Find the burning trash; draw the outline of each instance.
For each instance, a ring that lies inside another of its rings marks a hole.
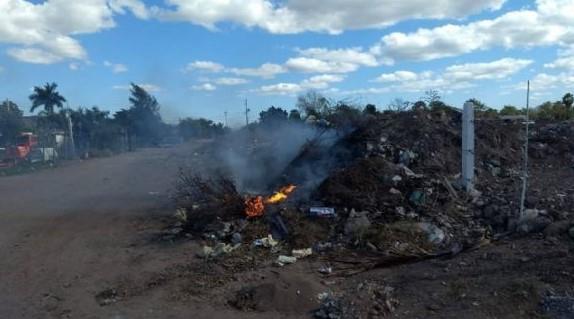
[[[260,217],[264,215],[265,204],[277,204],[287,200],[288,196],[295,191],[296,187],[295,185],[288,185],[283,187],[277,192],[270,196],[265,199],[261,196],[250,197],[246,198],[245,203],[246,208],[244,213],[250,218]]]

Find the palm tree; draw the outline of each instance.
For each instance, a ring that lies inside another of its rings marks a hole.
[[[32,102],[32,106],[30,112],[34,112],[36,108],[42,105],[44,106],[44,110],[49,114],[53,114],[55,106],[62,108],[65,101],[66,103],[66,99],[57,92],[57,84],[53,82],[51,83],[47,83],[42,87],[34,87],[34,93],[29,96],[29,98]]]

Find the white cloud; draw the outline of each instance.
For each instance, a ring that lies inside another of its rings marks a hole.
[[[371,52],[364,52],[362,48],[357,47],[351,48],[330,50],[323,48],[311,48],[302,50],[298,50],[301,56],[330,62],[341,63],[346,63],[372,67],[380,65],[376,58]]]
[[[50,64],[62,61],[64,59],[63,57],[48,51],[42,49],[36,48],[11,48],[7,50],[7,54],[13,58],[23,62],[37,64]]]
[[[151,93],[156,93],[164,90],[163,89],[163,88],[155,84],[145,83],[141,83],[143,84],[136,84],[147,91]],[[111,88],[118,90],[128,90],[132,89],[130,85],[116,85]]]
[[[388,82],[393,82],[410,81],[417,80],[419,76],[418,74],[410,71],[395,71],[397,72],[390,73],[386,73],[381,75],[374,80],[374,82],[379,82],[383,83]]]
[[[216,84],[220,85],[224,85],[231,86],[244,84],[249,83],[249,81],[245,79],[241,78],[223,77],[222,78],[218,78],[213,81]]]
[[[560,57],[551,63],[545,64],[544,67],[554,69],[561,69],[565,70],[574,71],[574,54],[573,54],[569,56],[564,56]]]
[[[266,95],[289,95],[296,94],[302,91],[303,89],[299,84],[291,83],[278,83],[278,84],[263,86],[256,91],[261,94]]]
[[[240,76],[248,76],[265,78],[267,79],[272,78],[279,74],[286,73],[287,71],[283,66],[276,64],[266,63],[257,68],[232,68],[227,71]]]
[[[273,33],[295,33],[310,31],[337,33],[351,29],[379,28],[391,25],[401,21],[413,19],[428,19],[461,18],[486,9],[498,10],[506,0],[435,0],[431,6],[425,0],[405,0],[398,2],[394,0],[332,0],[327,4],[321,1],[295,0],[289,0],[282,2],[267,0],[167,0],[170,9],[154,7],[153,10],[156,16],[163,20],[185,21],[215,30],[218,23],[229,22],[249,27],[258,27]]]
[[[80,0],[76,1],[60,0],[48,0],[38,4],[22,0],[1,0],[0,5],[0,43],[14,44],[18,47],[9,48],[7,52],[12,57],[23,62],[45,64],[60,62],[69,59],[83,60],[87,59],[87,53],[77,40],[71,36],[98,32],[116,26],[112,16],[123,8],[128,8],[133,12],[137,11],[134,7],[141,1],[133,0]]]
[[[302,81],[298,84],[294,83],[281,83],[270,85],[263,86],[252,91],[264,95],[291,95],[295,94],[300,93],[306,90],[323,90],[328,89],[330,84],[343,81],[346,77],[339,75],[323,74],[306,79]]]
[[[312,89],[316,90],[321,89],[325,89],[329,87],[330,83],[334,83],[341,82],[346,78],[341,75],[335,75],[325,74],[323,75],[314,76],[301,82],[300,86],[304,89]]]
[[[288,69],[299,72],[308,73],[347,73],[356,71],[360,67],[356,64],[344,62],[331,62],[320,60],[315,58],[301,57],[291,58],[284,64]]]
[[[383,37],[380,42],[371,49],[373,53],[392,60],[430,60],[456,56],[480,50],[485,50],[495,47],[509,48],[558,45],[574,42],[574,20],[569,15],[567,9],[574,9],[574,2],[570,0],[536,0],[537,10],[526,10],[512,11],[490,20],[483,20],[461,25],[454,25],[450,24],[430,29],[420,29],[412,33],[395,32]]]
[[[190,72],[197,70],[202,71],[215,73],[220,72],[224,70],[224,66],[218,63],[217,63],[210,61],[195,61],[190,63],[186,66],[185,71]]]
[[[417,73],[410,71],[397,71],[390,73],[384,73],[372,81],[389,85],[382,88],[372,88],[345,92],[348,94],[377,94],[391,92],[407,92],[412,93],[423,92],[429,89],[436,89],[446,93],[451,93],[455,91],[466,89],[476,86],[475,82],[483,80],[502,79],[506,79],[529,66],[534,61],[520,59],[505,58],[494,61],[477,63],[469,63],[450,66],[440,73],[436,74],[430,71],[426,71]]]
[[[125,65],[121,64],[112,63],[108,61],[104,61],[103,65],[111,69],[113,73],[123,73],[128,71],[128,69]]]
[[[192,89],[196,91],[214,91],[218,88],[216,86],[210,83],[204,83],[204,84],[192,86]]]
[[[546,92],[553,89],[563,89],[568,88],[574,86],[574,73],[569,73],[563,72],[558,74],[554,74],[540,73],[530,80],[530,87],[532,92],[539,94]],[[519,83],[507,87],[516,90],[526,90],[526,83]]]
[[[534,61],[530,60],[509,58],[506,58],[486,63],[470,63],[459,65],[454,65],[446,68],[445,77],[453,81],[468,81],[475,80],[498,79],[504,79],[531,65]]]

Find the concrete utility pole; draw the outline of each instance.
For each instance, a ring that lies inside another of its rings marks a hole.
[[[468,193],[474,190],[474,179],[475,157],[475,134],[474,111],[474,105],[471,101],[464,104],[462,123],[462,183]]]
[[[246,122],[246,126],[250,125],[249,124],[249,115],[250,109],[248,107],[247,99],[245,99],[245,112]]]
[[[529,174],[528,173],[528,159],[529,137],[529,128],[530,124],[529,115],[529,106],[530,84],[530,80],[527,83],[527,89],[526,112],[526,117],[525,140],[523,152],[523,161],[522,184],[522,189],[520,203],[520,214],[521,218],[524,216],[525,204]]]
[[[228,116],[227,118],[228,112],[226,111],[225,110],[224,115],[225,127],[228,127]]]
[[[73,125],[71,116],[71,112],[68,105],[68,109],[65,114],[67,119],[69,139],[69,155],[68,153],[69,159],[75,159],[76,155],[75,145],[73,129]]]

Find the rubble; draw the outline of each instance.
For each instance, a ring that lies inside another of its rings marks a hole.
[[[386,267],[457,254],[466,250],[476,249],[502,236],[543,232],[548,238],[568,233],[574,239],[574,228],[567,213],[574,208],[574,190],[561,189],[541,183],[533,172],[527,211],[520,217],[519,193],[521,161],[522,133],[520,124],[502,124],[491,121],[477,121],[476,176],[475,189],[467,193],[460,182],[461,134],[460,113],[448,111],[420,111],[384,114],[338,136],[336,142],[324,145],[311,139],[277,178],[266,182],[266,186],[258,191],[240,192],[230,178],[210,179],[187,178],[194,186],[185,194],[191,201],[185,202],[177,216],[186,229],[209,235],[215,246],[205,246],[201,256],[212,258],[227,254],[243,241],[253,245],[239,251],[248,258],[259,254],[280,266],[296,263],[298,259],[320,260],[324,265],[315,269],[321,274],[331,276],[348,276],[379,267]],[[574,151],[574,143],[559,137],[564,127],[550,129],[540,128],[533,133],[534,145],[529,150],[534,156],[532,170],[545,168],[548,163],[574,163],[565,153]],[[314,315],[318,318],[337,318],[341,315],[338,301],[329,296]],[[398,305],[389,291],[379,293],[381,302],[372,314],[379,315],[392,313]],[[337,264],[351,265],[342,270]],[[314,172],[319,167],[324,176]],[[267,153],[262,146],[257,152]]]

